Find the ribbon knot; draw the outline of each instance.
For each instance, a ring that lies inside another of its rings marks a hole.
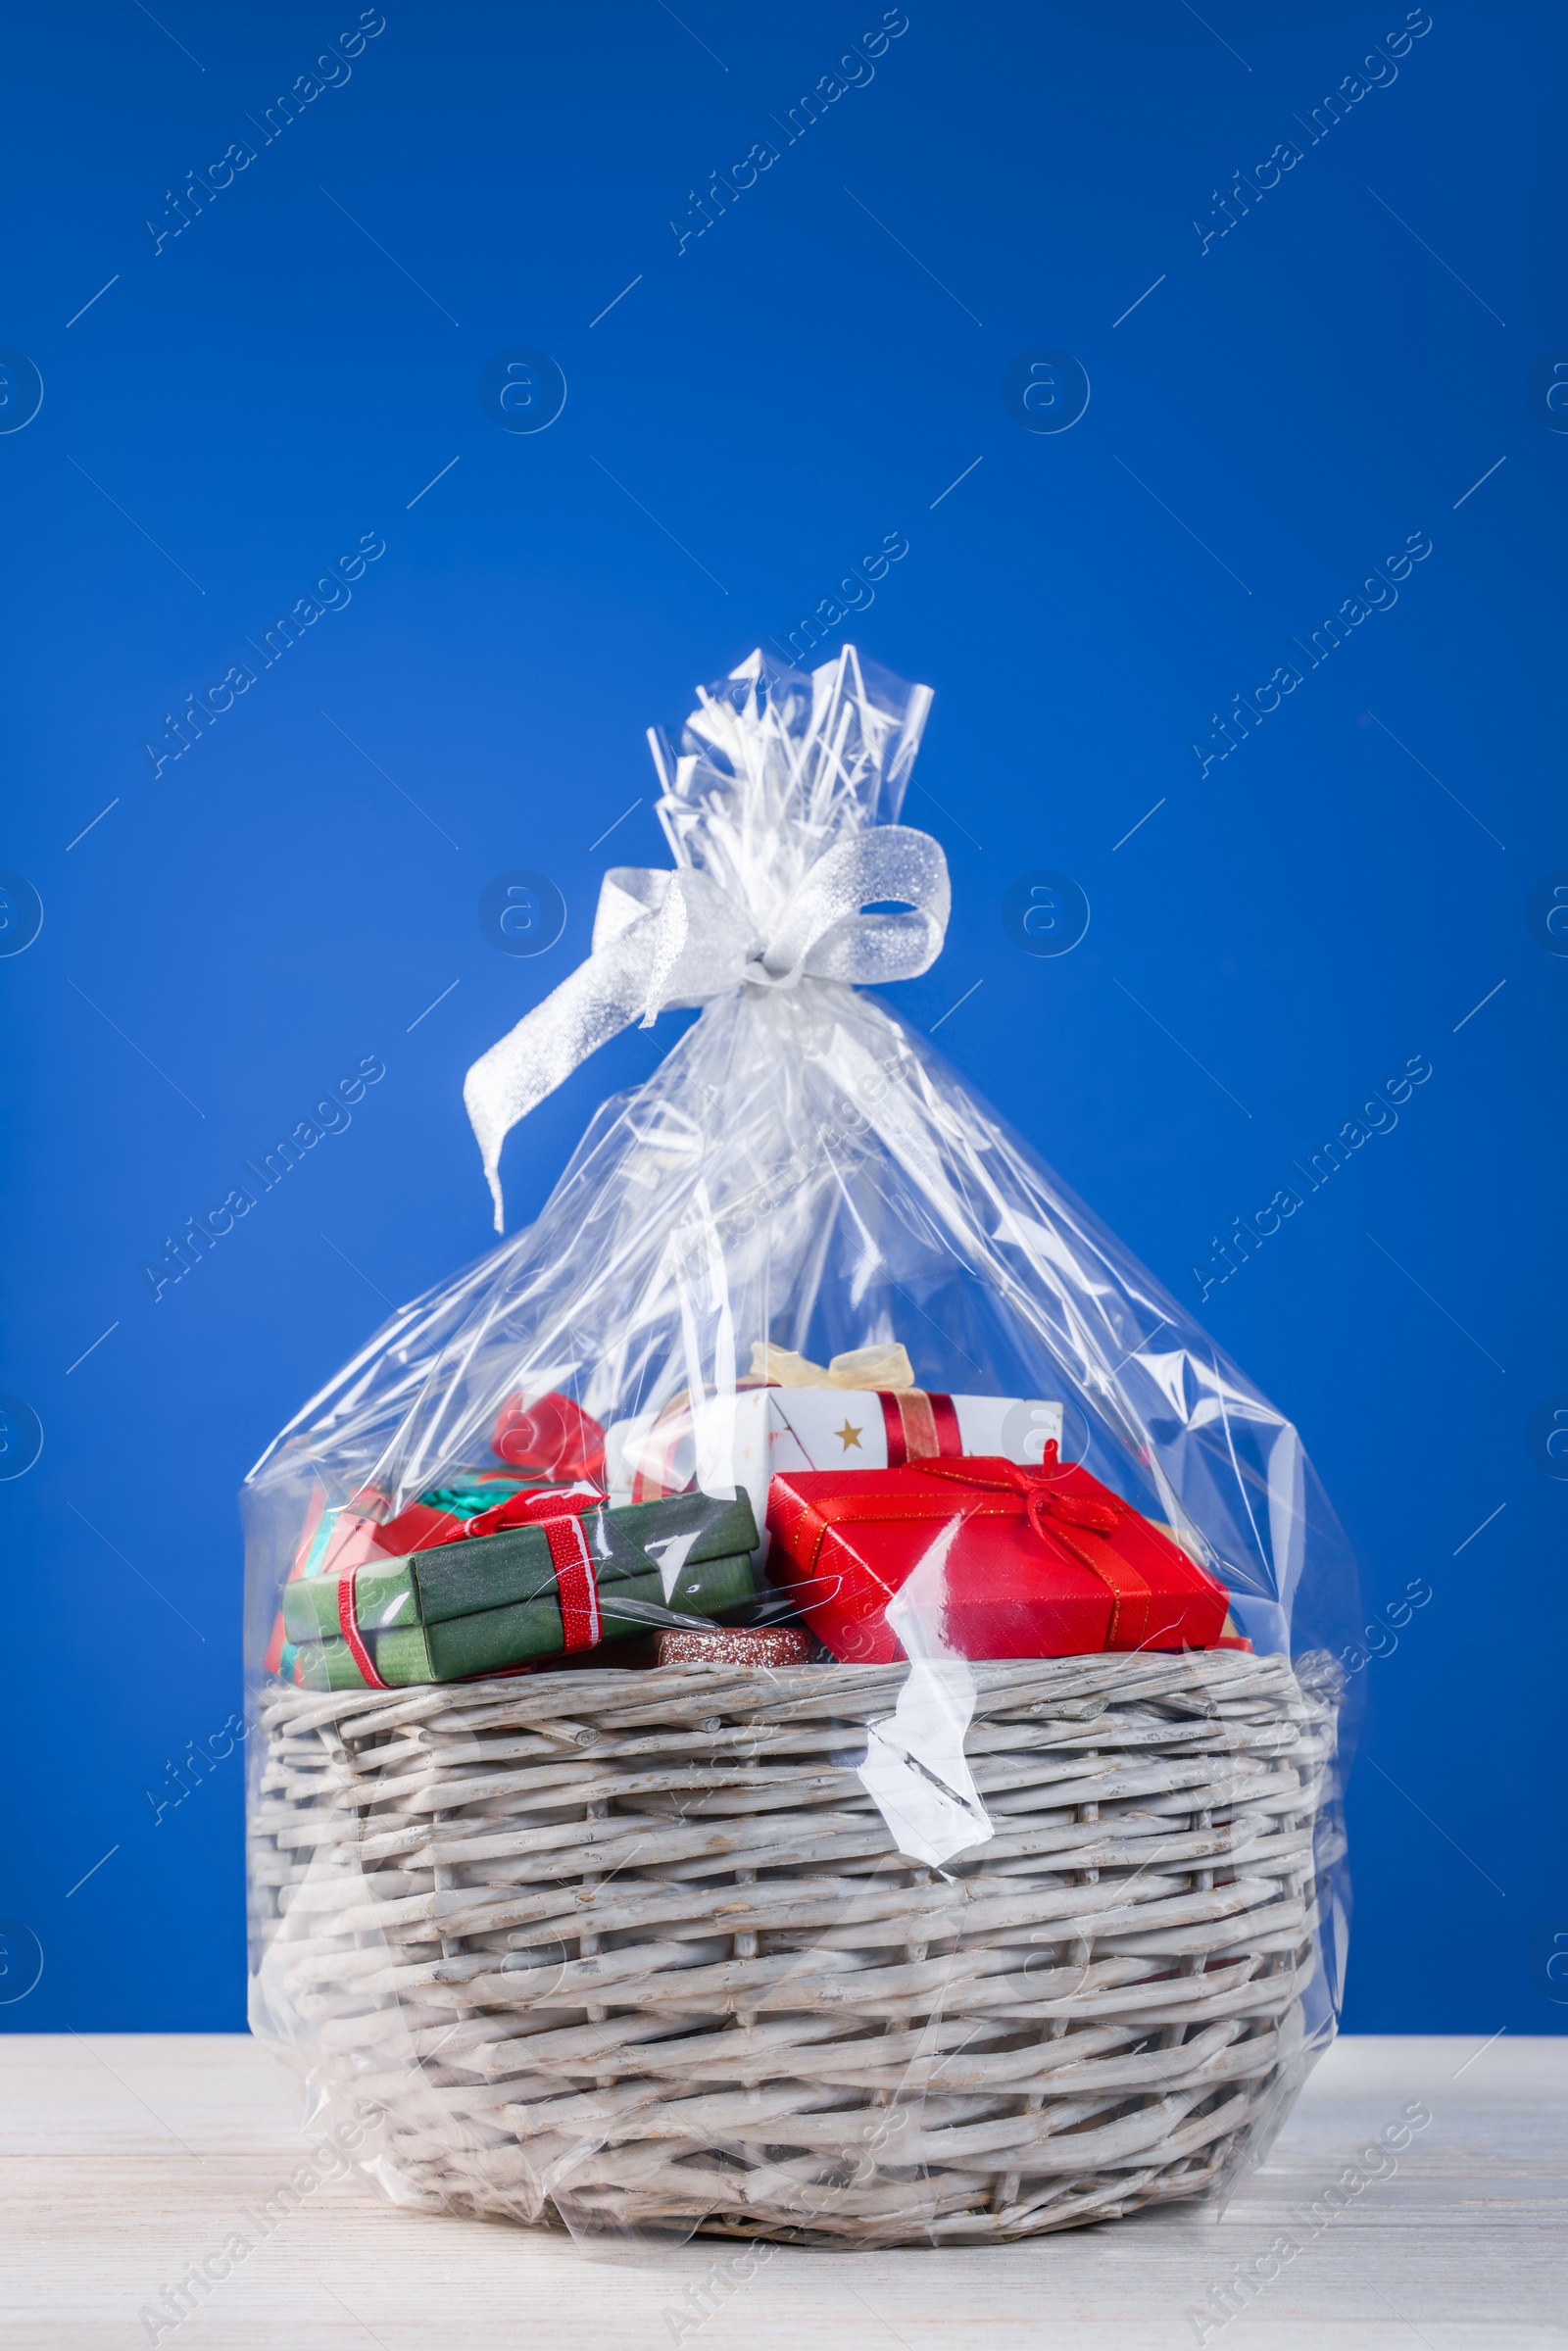
[[[1096,1494],[1074,1493],[1062,1483],[1073,1471],[1060,1463],[1056,1440],[1046,1443],[1040,1471],[1000,1457],[980,1456],[922,1460],[909,1465],[919,1473],[992,1491],[1011,1491],[1024,1497],[1027,1522],[1041,1540],[1063,1549],[1112,1591],[1112,1614],[1107,1645],[1117,1645],[1124,1607],[1141,1604],[1147,1617],[1151,1587],[1134,1566],[1118,1556],[1106,1539],[1141,1514],[1107,1489]],[[1084,1536],[1102,1539],[1085,1543]]]
[[[930,700],[929,691],[870,673],[849,646],[805,681],[749,656],[718,694],[703,692],[686,729],[687,751],[670,765],[653,743],[663,790],[656,808],[677,861],[673,870],[616,866],[603,877],[589,957],[468,1070],[464,1094],[494,1200],[496,1229],[504,1230],[499,1162],[505,1136],[601,1046],[634,1021],[651,1027],[662,1008],[705,1005],[738,989],[793,992],[809,980],[880,986],[928,970],[943,947],[952,890],[942,848],[924,831],[875,818],[897,810]]]
[[[590,1483],[581,1482],[571,1488],[522,1491],[469,1521],[452,1540],[473,1540],[514,1527],[532,1525],[543,1531],[556,1578],[557,1596],[562,1618],[564,1653],[596,1646],[604,1635],[595,1562],[581,1524],[583,1517],[608,1503],[608,1494]]]
[[[944,941],[952,895],[944,852],[933,838],[913,827],[888,824],[840,841],[810,866],[763,936],[750,911],[710,874],[696,868],[612,868],[604,875],[589,958],[468,1069],[464,1093],[495,1204],[495,1229],[504,1230],[499,1159],[506,1135],[593,1053],[633,1021],[650,1028],[662,1008],[702,1005],[740,987],[790,991],[808,979],[874,986],[917,976],[933,964]]]
[[[522,1490],[469,1520],[445,1539],[449,1542],[473,1540],[518,1525],[545,1524],[565,1516],[577,1518],[607,1503],[607,1493],[585,1481],[569,1489]]]

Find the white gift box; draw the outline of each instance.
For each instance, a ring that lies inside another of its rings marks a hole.
[[[776,1471],[836,1468],[878,1469],[940,1454],[985,1454],[1038,1467],[1047,1442],[1062,1442],[1062,1405],[1057,1401],[825,1387],[747,1388],[735,1394],[612,1425],[607,1436],[607,1475],[612,1503],[648,1499],[685,1489],[693,1479],[707,1492],[723,1493],[742,1486],[749,1493],[760,1530],[765,1526],[768,1481]]]

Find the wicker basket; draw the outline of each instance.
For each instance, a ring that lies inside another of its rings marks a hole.
[[[1284,1659],[1225,1651],[982,1663],[966,1750],[997,1836],[937,1874],[904,1859],[856,1775],[867,1724],[891,1713],[906,1668],[666,1666],[649,1674],[598,1669],[388,1694],[265,1690],[251,1878],[261,1942],[258,2030],[290,2043],[321,2092],[341,2086],[387,2108],[373,2170],[391,2194],[432,2211],[857,2246],[1007,2240],[1201,2192],[1278,2112],[1303,2071],[1302,1995],[1315,1971],[1312,1829],[1335,1722],[1331,1691],[1302,1687]]]

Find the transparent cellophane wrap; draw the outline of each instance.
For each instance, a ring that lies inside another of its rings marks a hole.
[[[1217,2188],[1260,2156],[1336,2024],[1347,1942],[1341,1651],[1355,1623],[1354,1567],[1295,1429],[921,1037],[875,997],[764,953],[803,878],[829,850],[896,823],[927,699],[847,653],[808,680],[754,661],[704,698],[663,773],[662,815],[679,872],[714,877],[760,943],[740,983],[718,986],[648,1083],[604,1104],[535,1224],[397,1314],[280,1438],[247,1483],[253,2027],[298,2073],[311,2120],[355,2114],[359,2164],[398,2203],[599,2232],[683,2237],[695,2230],[843,2245],[1001,2240]],[[411,1690],[309,1693],[262,1663],[307,1513],[379,1496],[386,1512],[479,1466],[506,1399],[564,1394],[635,1453],[640,1430],[683,1428],[698,1485],[732,1493],[725,1417],[764,1342],[813,1359],[903,1341],[921,1389],[1061,1402],[1063,1452],[1163,1527],[1226,1585],[1243,1648],[966,1662],[945,1641],[940,1540],[901,1595],[902,1665],[590,1667]],[[909,913],[859,915],[873,967],[910,968]],[[1050,1101],[1051,1037],[1029,1025],[1028,1065]]]

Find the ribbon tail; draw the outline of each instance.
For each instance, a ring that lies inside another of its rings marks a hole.
[[[668,874],[619,867],[605,879],[590,957],[470,1067],[463,1091],[495,1205],[496,1230],[504,1230],[499,1165],[505,1136],[596,1051],[634,1020],[650,1027],[665,1004],[702,1003],[742,981],[756,939],[751,923],[706,876],[683,868]]]
[[[652,939],[627,935],[592,955],[467,1070],[463,1096],[478,1145],[495,1208],[495,1230],[504,1231],[503,1195],[499,1172],[503,1144],[512,1128],[564,1082],[585,1059],[642,1014],[647,1004]]]

